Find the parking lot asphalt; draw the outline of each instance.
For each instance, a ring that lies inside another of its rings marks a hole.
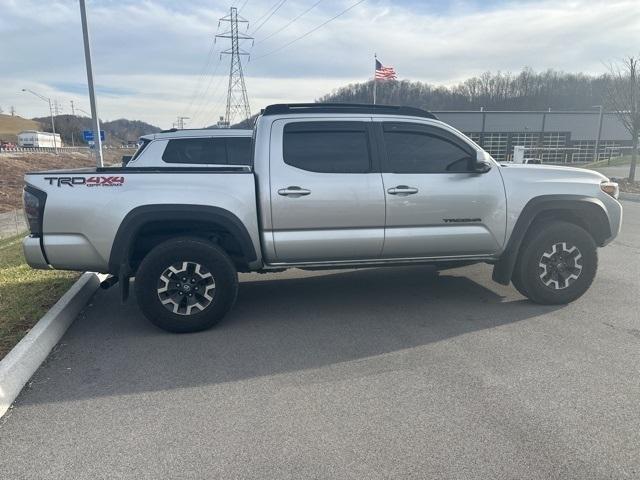
[[[492,283],[490,266],[480,265],[436,273],[426,267],[320,272],[293,271],[270,275],[243,275],[237,307],[216,329],[198,334],[174,335],[158,330],[143,318],[133,301],[121,306],[116,288],[98,293],[20,396],[12,410],[0,422],[0,479],[67,478],[212,478],[299,479],[304,478],[575,479],[640,478],[640,204],[627,202],[622,235],[610,246],[600,250],[600,269],[593,287],[583,298],[568,306],[553,307],[531,304],[513,289]]]

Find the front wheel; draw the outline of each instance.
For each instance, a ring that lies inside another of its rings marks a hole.
[[[196,332],[210,328],[221,320],[234,304],[238,289],[237,273],[234,265],[228,255],[219,246],[198,238],[178,238],[161,243],[145,256],[138,269],[135,280],[135,290],[138,303],[145,316],[157,326],[165,330],[176,333]]]
[[[531,300],[541,304],[564,304],[572,302],[581,296],[589,289],[597,270],[597,252],[595,243],[590,234],[580,227],[568,222],[555,221],[547,224],[539,224],[525,241],[522,247],[512,280],[517,289]]]

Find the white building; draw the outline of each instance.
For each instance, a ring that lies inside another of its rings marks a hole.
[[[62,144],[61,138],[59,134],[55,134],[55,146],[54,144],[54,134],[47,132],[43,132],[32,130],[27,130],[18,134],[18,147],[29,147],[52,148],[56,146],[61,148]]]

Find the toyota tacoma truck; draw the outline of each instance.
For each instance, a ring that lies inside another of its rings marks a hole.
[[[532,301],[543,304],[567,304],[587,292],[597,270],[597,248],[609,244],[620,231],[622,214],[617,185],[598,173],[584,169],[539,165],[499,164],[477,144],[427,111],[408,107],[335,104],[279,104],[266,107],[257,118],[253,132],[234,138],[207,130],[181,131],[146,137],[128,166],[30,173],[25,176],[24,203],[31,234],[22,242],[26,259],[32,267],[110,273],[107,286],[119,282],[125,300],[133,277],[136,301],[152,323],[171,332],[192,332],[212,327],[232,308],[238,291],[238,272],[272,272],[289,268],[330,269],[430,263],[442,269],[483,261],[493,266],[493,281],[513,286]]]

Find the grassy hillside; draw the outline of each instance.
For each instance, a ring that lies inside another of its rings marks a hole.
[[[13,143],[17,142],[17,134],[25,130],[40,130],[41,128],[40,124],[36,121],[27,119],[17,116],[13,116],[4,114],[0,114],[0,140],[8,141]]]

